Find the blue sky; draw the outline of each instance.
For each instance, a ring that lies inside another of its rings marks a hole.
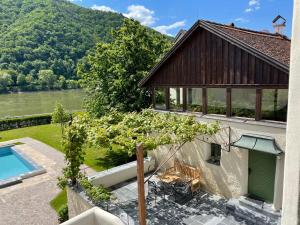
[[[287,19],[287,26],[285,34],[290,37],[291,29],[293,0],[68,0],[74,3],[88,8],[92,8],[96,10],[111,11],[119,12],[126,16],[139,20],[142,24],[153,28],[163,33],[174,35],[181,29],[188,29],[199,19],[204,19],[227,24],[227,23],[234,22],[236,26],[258,30],[266,30],[273,32],[272,22],[273,18],[279,14]]]

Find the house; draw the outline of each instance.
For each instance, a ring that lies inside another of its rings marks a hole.
[[[181,114],[193,114],[201,122],[207,122],[220,121],[222,128],[220,132],[213,137],[195,141],[186,145],[175,157],[186,163],[199,168],[202,173],[202,188],[210,192],[219,194],[229,198],[237,198],[244,196],[269,203],[278,211],[282,206],[282,199],[285,152],[289,72],[290,52],[290,40],[282,34],[256,31],[234,27],[234,24],[225,25],[203,20],[199,20],[187,32],[181,35],[172,48],[160,62],[152,69],[147,77],[140,82],[140,86],[149,89],[153,95],[153,107],[164,112],[172,111]],[[159,163],[168,149],[162,148],[152,153]]]

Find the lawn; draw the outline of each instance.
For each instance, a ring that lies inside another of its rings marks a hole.
[[[50,201],[51,208],[52,207],[57,213],[61,207],[66,204],[67,204],[67,194],[66,190],[61,191],[53,200]]]
[[[34,139],[38,140],[58,150],[59,151],[63,152],[61,141],[62,140],[60,126],[56,124],[51,124],[47,125],[43,125],[23,128],[22,128],[5,131],[0,132],[0,141],[6,141],[26,137],[30,137]],[[85,164],[90,167],[97,171],[101,171],[105,168],[99,164],[97,159],[102,156],[105,150],[97,148],[86,148],[85,150],[86,154],[85,159]]]

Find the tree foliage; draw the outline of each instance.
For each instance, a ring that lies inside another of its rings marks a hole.
[[[76,65],[78,60],[85,56],[87,51],[93,48],[99,40],[110,41],[110,30],[118,28],[121,24],[123,20],[123,16],[117,13],[105,12],[84,8],[64,0],[1,0],[0,9],[0,69],[13,70],[19,74],[30,75],[36,80],[40,70],[52,70],[54,74],[58,76],[62,75],[67,79],[76,79]]]
[[[143,143],[144,150],[149,151],[153,150],[162,145],[171,145],[180,148],[186,143],[192,141],[197,137],[205,135],[213,135],[220,130],[217,122],[212,124],[198,123],[193,116],[186,116],[168,113],[158,113],[148,109],[138,113],[134,112],[130,113],[122,113],[114,111],[98,119],[91,118],[88,114],[81,114],[75,118],[73,122],[67,129],[64,136],[64,146],[66,153],[66,159],[67,165],[64,169],[64,175],[67,180],[71,180],[73,184],[80,178],[80,166],[84,160],[84,153],[82,149],[83,143],[95,146],[103,147],[122,156],[131,156],[135,154],[137,143]],[[66,180],[61,178],[59,183],[65,184]]]
[[[66,179],[71,181],[72,185],[76,184],[77,180],[80,176],[80,167],[84,161],[84,155],[83,146],[85,142],[86,138],[86,131],[87,129],[85,121],[86,120],[86,116],[79,114],[75,118],[70,125],[66,129],[64,133],[63,140],[63,146],[65,154],[66,166],[63,170],[64,177],[59,179],[62,187]]]
[[[115,108],[121,111],[139,111],[150,106],[150,95],[148,91],[138,87],[138,83],[149,71],[154,65],[158,57],[166,51],[170,46],[170,40],[163,35],[159,35],[155,32],[142,26],[137,22],[132,20],[126,19],[120,29],[116,30],[112,32],[112,42],[108,43],[101,42],[97,44],[96,50],[89,55],[79,66],[78,71],[83,85],[88,91],[89,95],[87,107],[88,111],[98,116],[101,115],[110,108]]]
[[[52,114],[52,123],[59,123],[61,127],[62,136],[64,132],[65,123],[69,121],[70,117],[70,114],[64,109],[62,104],[60,103],[56,103],[54,111]]]

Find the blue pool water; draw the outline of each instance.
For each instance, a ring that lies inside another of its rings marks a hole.
[[[20,156],[14,151],[12,149],[9,145],[8,147],[4,147],[0,148],[0,180],[4,180],[9,178],[12,177],[18,176],[18,175],[32,171],[35,169],[32,165]]]

